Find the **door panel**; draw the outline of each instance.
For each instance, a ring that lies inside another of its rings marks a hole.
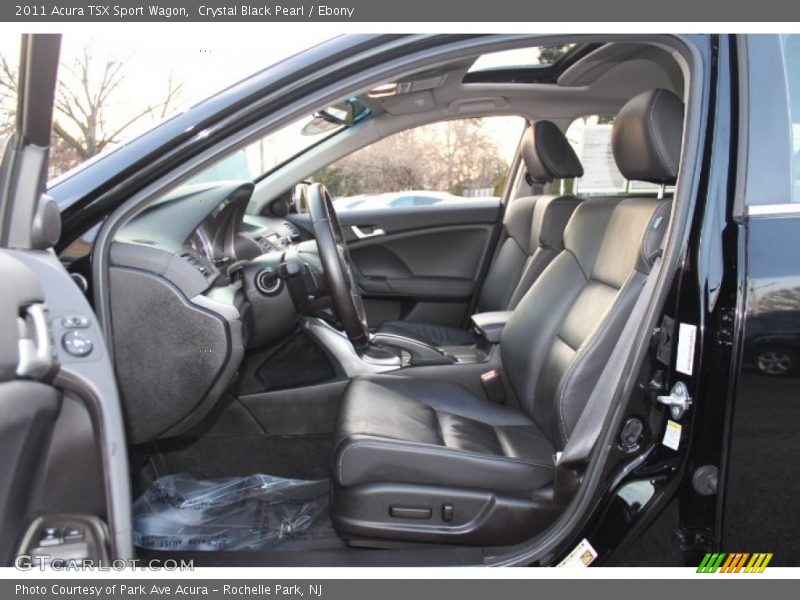
[[[0,565],[11,564],[17,543],[23,532],[23,528],[31,517],[30,506],[35,503],[34,487],[41,469],[60,404],[60,394],[51,386],[29,381],[11,381],[0,384],[0,479],[3,483],[0,487]]]
[[[387,235],[435,227],[460,225],[493,223],[497,221],[500,209],[500,201],[491,199],[465,200],[463,202],[428,206],[393,208],[339,210],[337,214],[342,225],[346,237],[350,242],[358,239],[351,226],[374,226],[382,228]]]
[[[87,299],[51,251],[60,233],[60,216],[54,201],[44,195],[60,42],[60,35],[23,35],[16,128],[7,144],[0,174],[0,280],[8,282],[0,296],[0,536],[0,565],[7,566],[16,554],[27,556],[31,564],[50,559],[78,559],[132,558],[130,498],[124,430],[114,374],[100,330]]]
[[[351,255],[363,296],[370,326],[376,326],[385,321],[403,319],[457,326],[464,320],[465,313],[476,290],[476,283],[483,264],[489,254],[489,246],[500,212],[499,202],[481,200],[446,206],[413,207],[365,211],[353,210],[339,212],[339,218],[349,242]],[[359,233],[370,237],[358,238]]]
[[[42,310],[43,294],[32,272],[21,263],[0,251],[0,277],[3,281],[15,282],[0,294],[0,483],[0,566],[9,564],[34,499],[33,492],[60,404],[60,395],[54,388],[35,381],[17,381],[18,376],[32,377],[45,375],[52,366],[52,353],[46,323],[46,311]]]

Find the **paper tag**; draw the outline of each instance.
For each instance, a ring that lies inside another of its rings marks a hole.
[[[695,351],[696,332],[697,330],[696,326],[684,323],[681,323],[679,327],[678,345],[676,363],[676,370],[687,375],[692,375]]]
[[[673,450],[678,450],[680,444],[682,427],[679,423],[668,419],[662,443],[664,445]]]
[[[558,564],[558,567],[578,568],[583,567],[587,567],[597,558],[598,554],[585,537],[570,553],[567,557]]]

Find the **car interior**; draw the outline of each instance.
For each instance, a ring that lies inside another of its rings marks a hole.
[[[94,288],[95,302],[107,306],[111,327],[108,336],[123,407],[133,486],[134,541],[142,555],[200,555],[213,564],[256,564],[268,553],[295,553],[297,561],[338,556],[362,565],[377,559],[393,565],[420,547],[442,549],[453,561],[475,549],[522,544],[547,530],[575,497],[588,464],[562,460],[574,447],[594,445],[591,423],[603,422],[609,409],[595,406],[591,397],[659,255],[670,224],[682,153],[688,74],[670,48],[657,44],[617,41],[567,44],[551,63],[479,67],[485,56],[466,55],[392,78],[368,89],[354,89],[313,115],[313,125],[325,135],[263,172],[241,180],[198,174],[150,200],[120,226],[108,247],[108,286]],[[500,195],[407,206],[367,204],[343,209],[315,173],[390,136],[429,124],[500,116],[518,116],[524,124]],[[580,183],[592,169],[568,132],[569,125],[587,115],[609,116],[608,147],[601,147],[627,184],[616,193],[593,193]]]

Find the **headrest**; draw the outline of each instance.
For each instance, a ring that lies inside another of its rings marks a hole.
[[[612,132],[612,147],[617,166],[622,175],[629,180],[638,180],[661,184],[674,184],[677,177],[681,151],[684,107],[682,101],[673,93],[664,89],[656,89],[639,94],[627,102],[620,111],[615,120]]]
[[[522,156],[530,176],[536,183],[546,183],[556,179],[569,179],[583,176],[583,168],[578,158],[563,132],[553,122],[541,120],[536,122],[526,130],[522,144]]]

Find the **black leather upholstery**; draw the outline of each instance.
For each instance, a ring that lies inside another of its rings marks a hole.
[[[668,90],[656,89],[639,94],[627,103],[616,117],[612,135],[612,146],[617,166],[624,177],[633,180],[641,180],[662,184],[674,184],[677,176],[680,158],[683,116],[683,104],[677,96]]]
[[[469,346],[476,343],[476,336],[472,331],[464,329],[433,324],[410,321],[388,321],[379,326],[378,331],[402,336],[415,339],[436,347],[461,346]]]
[[[500,347],[504,371],[523,408],[547,435],[558,450],[563,448],[621,330],[650,264],[644,257],[643,248],[650,245],[650,238],[664,234],[670,202],[653,199],[625,199],[593,199],[584,201],[576,211],[565,233],[565,249],[548,267],[516,308],[505,327]]]
[[[573,196],[549,195],[517,198],[509,205],[504,216],[504,235],[499,244],[478,296],[477,313],[513,309],[547,265],[563,249],[563,233],[567,223],[579,200]],[[540,121],[527,131],[524,146],[529,149],[523,153],[527,169],[549,174],[547,179],[582,176],[583,169],[563,133],[553,124],[547,121]],[[378,331],[411,337],[438,347],[471,345],[477,341],[472,331],[432,324],[403,321],[390,321],[379,325]]]
[[[550,483],[553,477],[554,453],[553,447],[532,420],[522,413],[504,406],[490,403],[457,384],[438,381],[416,380],[405,377],[377,377],[355,379],[348,388],[336,427],[335,480],[344,487],[379,481],[414,483],[517,492],[531,491]]]
[[[551,121],[541,120],[536,122],[525,132],[521,147],[522,156],[531,178],[538,183],[546,183],[556,179],[569,179],[583,176],[583,168],[574,150],[562,131]]]
[[[553,483],[554,455],[565,448],[622,330],[656,256],[669,219],[670,201],[653,198],[618,198],[585,199],[574,212],[564,233],[563,247],[520,300],[506,324],[500,344],[502,371],[521,409],[492,404],[457,384],[408,376],[375,376],[353,380],[347,388],[336,427],[333,464],[335,485],[348,490],[348,498],[358,497],[356,490],[389,483],[416,499],[430,497],[412,493],[414,486],[435,486],[453,497],[476,490],[490,491],[501,505],[510,498],[539,497]],[[431,540],[446,523],[434,522],[428,527],[405,528],[388,518],[385,526],[371,521],[369,527],[355,527],[371,536],[393,538],[393,531],[403,529],[403,539]],[[658,101],[651,102],[651,110],[639,111],[640,96],[622,110],[628,115],[614,126],[632,128],[631,116],[637,113],[651,135],[665,134],[647,124],[671,122],[659,117]],[[635,167],[646,180],[660,179],[667,164],[678,164],[680,147],[664,146],[661,161]],[[468,533],[471,543],[492,543],[498,533],[496,525]],[[658,142],[623,133],[625,157],[635,150],[626,145],[651,145]],[[346,538],[353,520],[335,518],[334,522]],[[503,530],[504,540],[514,536],[512,518]],[[374,496],[365,491],[364,500],[371,509]],[[441,539],[458,540],[457,532],[450,532]],[[541,515],[541,506],[532,511]]]

